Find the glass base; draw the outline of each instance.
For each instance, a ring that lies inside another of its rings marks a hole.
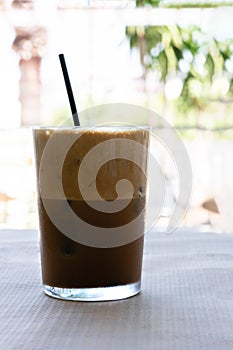
[[[88,288],[66,288],[54,287],[46,285],[43,286],[45,294],[52,297],[65,300],[78,301],[110,301],[123,299],[131,297],[139,293],[141,289],[141,282],[138,282],[130,284],[117,286],[108,287]]]

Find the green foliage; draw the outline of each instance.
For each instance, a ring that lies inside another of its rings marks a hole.
[[[136,0],[136,6],[140,7],[141,6],[149,5],[154,6],[158,6],[159,0]]]
[[[233,94],[233,39],[228,39],[220,41],[204,32],[198,26],[190,26],[186,28],[175,26],[127,27],[126,33],[129,38],[131,48],[136,47],[140,49],[141,62],[144,68],[145,74],[155,71],[159,72],[160,80],[164,86],[175,77],[182,83],[182,87],[176,99],[176,108],[185,113],[193,109],[199,110],[203,110],[207,107],[211,100],[232,98]]]
[[[148,7],[158,7],[158,6],[174,8],[191,8],[196,7],[207,8],[223,6],[232,6],[233,4],[232,0],[217,0],[219,1],[213,0],[199,0],[201,1],[189,0],[186,1],[182,0],[136,0],[136,6],[139,7],[147,6]]]

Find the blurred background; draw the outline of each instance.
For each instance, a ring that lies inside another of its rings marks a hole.
[[[60,125],[70,119],[70,111],[58,57],[62,51],[65,55],[79,111],[104,103],[128,103],[149,108],[164,118],[175,127],[187,148],[191,161],[193,173],[193,192],[190,208],[184,217],[183,226],[211,226],[218,232],[233,232],[233,187],[232,183],[233,173],[232,151],[233,144],[233,8],[230,1],[132,0],[53,0],[47,2],[36,0],[0,0],[0,90],[0,228],[37,228],[35,184],[35,172],[33,166],[32,125]],[[175,175],[167,155],[161,154],[161,163],[167,182],[167,195],[164,216],[168,215],[175,195],[174,182]],[[96,116],[95,123],[102,123],[101,116]],[[88,124],[89,120],[82,120],[82,124]]]

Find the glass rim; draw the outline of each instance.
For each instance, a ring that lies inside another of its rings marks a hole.
[[[107,130],[111,131],[112,129],[117,130],[136,130],[140,129],[144,130],[148,130],[148,131],[153,128],[151,127],[153,126],[141,124],[143,125],[138,125],[124,124],[126,125],[118,124],[99,124],[101,125],[96,125],[68,126],[53,126],[55,125],[49,126],[51,125],[45,126],[32,126],[32,130],[34,131],[41,130],[55,130],[53,131],[60,130],[81,130],[85,131],[92,130],[96,130],[100,129]]]

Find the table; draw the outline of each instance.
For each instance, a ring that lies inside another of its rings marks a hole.
[[[0,230],[0,274],[1,278],[0,291],[0,349],[28,349],[32,350],[43,349],[81,349],[86,350],[95,349],[186,350],[208,349],[213,350],[233,350],[233,234],[217,234],[213,232],[202,232],[198,229],[186,229],[182,228],[169,235],[152,231],[145,238],[142,292],[136,296],[122,301],[93,303],[56,300],[44,295],[42,291],[39,260],[38,233],[34,230]]]

